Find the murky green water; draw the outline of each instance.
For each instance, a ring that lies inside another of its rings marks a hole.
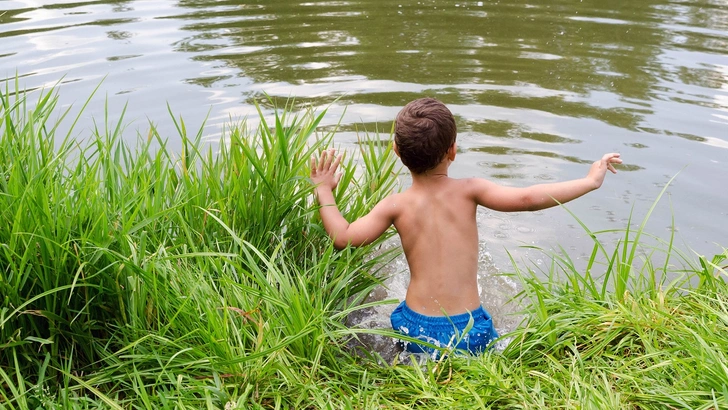
[[[222,122],[255,113],[253,103],[267,94],[279,100],[290,97],[329,110],[327,122],[334,125],[343,114],[343,131],[337,138],[344,148],[355,149],[356,130],[389,130],[395,114],[407,102],[422,95],[434,96],[445,102],[458,117],[460,153],[452,170],[453,176],[481,176],[514,186],[579,177],[586,173],[589,163],[609,151],[621,151],[626,164],[618,175],[609,175],[604,187],[569,206],[593,230],[624,227],[634,204],[634,218],[640,219],[668,179],[681,172],[647,226],[651,232],[667,239],[674,214],[679,245],[710,255],[728,242],[728,5],[727,0],[635,0],[628,2],[580,1],[336,1],[300,2],[287,0],[229,1],[192,0],[160,1],[3,0],[0,4],[0,77],[12,77],[17,73],[24,88],[31,89],[60,83],[63,104],[80,104],[105,77],[100,91],[84,121],[103,116],[105,95],[113,116],[128,102],[129,138],[150,118],[173,136],[166,103],[192,127],[210,113],[206,132],[214,142]],[[506,214],[484,211],[479,215],[483,245],[484,269],[508,269],[504,246],[519,257],[518,244],[534,244],[550,248],[560,244],[578,258],[592,249],[577,223],[561,208],[532,214]]]

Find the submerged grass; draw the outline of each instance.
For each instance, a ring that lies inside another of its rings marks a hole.
[[[0,409],[103,408],[226,408],[728,408],[728,294],[725,281],[728,250],[712,258],[687,256],[672,247],[672,237],[657,248],[646,247],[644,225],[625,231],[617,246],[601,244],[600,233],[587,230],[595,244],[586,271],[580,271],[565,253],[551,255],[550,271],[540,272],[514,263],[514,275],[522,281],[526,321],[508,336],[512,340],[505,350],[478,357],[449,356],[417,365],[382,365],[374,351],[369,358],[349,352],[345,343],[360,330],[346,328],[344,319],[378,283],[376,267],[392,255],[372,253],[380,244],[334,252],[317,219],[306,168],[310,155],[331,143],[332,133],[317,132],[322,115],[285,106],[270,119],[260,110],[260,125],[251,133],[245,123],[228,127],[218,152],[203,144],[201,128],[190,135],[182,119],[175,120],[181,147],[177,155],[152,124],[133,148],[122,140],[123,117],[94,127],[85,141],[76,138],[70,110],[57,114],[54,92],[39,93],[35,101],[6,87],[0,102]],[[357,173],[349,159],[337,195],[349,219],[362,215],[395,187],[395,162],[390,147],[364,140]],[[71,121],[70,131],[60,135],[59,122]]]

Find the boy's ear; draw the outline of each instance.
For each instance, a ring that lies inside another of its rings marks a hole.
[[[455,141],[450,147],[448,150],[447,154],[447,158],[451,161],[454,161],[457,151],[457,146]]]
[[[400,157],[400,153],[399,152],[398,147],[395,141],[393,141],[393,149],[395,153],[398,157]]]

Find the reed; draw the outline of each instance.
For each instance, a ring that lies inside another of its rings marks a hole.
[[[264,380],[278,369],[296,373],[290,363],[317,369],[333,356],[323,345],[343,343],[341,312],[353,307],[377,284],[376,269],[389,254],[366,258],[377,245],[335,253],[317,219],[307,167],[310,156],[332,141],[333,132],[316,132],[323,115],[304,110],[295,114],[293,104],[274,111],[271,125],[261,109],[258,128],[250,133],[246,123],[233,124],[223,132],[227,142],[216,151],[202,143],[202,127],[190,135],[182,119],[174,119],[182,149],[176,155],[152,124],[132,148],[122,137],[124,118],[95,125],[86,141],[73,138],[74,121],[66,135],[58,135],[58,123],[71,116],[68,109],[53,121],[57,99],[52,89],[31,102],[25,94],[11,92],[8,85],[0,97],[2,124],[0,146],[0,319],[0,406],[23,409],[35,404],[31,399],[46,390],[67,405],[92,392],[112,403],[123,397],[144,397],[148,385],[162,390],[179,384],[177,372],[192,380],[205,380],[219,374],[256,374]],[[365,141],[360,157],[368,166],[356,175],[354,159],[346,161],[339,196],[349,217],[358,216],[394,187],[394,158],[390,149]]]

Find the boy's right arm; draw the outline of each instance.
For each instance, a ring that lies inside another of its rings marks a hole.
[[[588,174],[585,178],[562,182],[536,185],[523,188],[505,187],[483,179],[473,179],[469,180],[470,191],[478,204],[494,210],[507,212],[522,211],[533,211],[547,208],[568,202],[602,186],[607,170],[616,174],[613,164],[623,163],[618,153],[604,154],[603,158],[593,163]]]
[[[380,237],[392,224],[394,219],[396,210],[393,197],[388,197],[381,201],[366,215],[351,223],[346,220],[341,213],[336,203],[333,191],[338,184],[341,174],[336,172],[342,156],[335,156],[334,150],[328,150],[323,152],[320,159],[311,158],[311,179],[315,186],[314,190],[320,206],[319,211],[326,232],[334,241],[334,248],[343,249],[348,245],[357,246],[368,244]]]

